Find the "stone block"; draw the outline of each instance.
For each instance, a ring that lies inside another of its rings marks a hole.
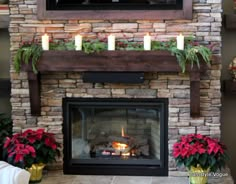
[[[48,106],[62,106],[62,100],[60,99],[48,99]]]
[[[142,97],[146,96],[148,97],[153,96],[151,97],[156,97],[157,93],[157,91],[152,89],[126,89],[126,94],[131,96],[138,97]]]
[[[167,23],[166,26],[166,31],[169,32],[195,32],[197,31],[197,27],[190,25],[186,24],[174,23]]]
[[[110,98],[111,93],[109,89],[87,89],[87,93],[90,95],[108,95]]]
[[[136,23],[114,23],[112,26],[113,29],[116,30],[123,30],[124,31],[132,29],[138,29],[138,24]]]
[[[179,128],[179,134],[181,135],[194,134],[196,132],[196,128],[194,127],[184,127],[182,128],[183,127]]]
[[[29,89],[12,89],[11,92],[14,96],[14,94],[25,95],[29,95]]]
[[[151,80],[149,84],[151,89],[163,89],[161,90],[166,89],[167,89],[167,81],[163,80]]]
[[[111,91],[112,95],[124,95],[125,94],[125,90],[123,89],[112,89]]]

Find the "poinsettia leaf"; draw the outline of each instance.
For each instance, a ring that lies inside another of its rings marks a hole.
[[[199,160],[200,154],[198,153],[197,152],[195,156],[196,160]]]
[[[207,158],[207,154],[203,154],[203,156],[202,154],[199,160],[199,161],[202,167],[203,166],[206,164]]]
[[[48,150],[46,149],[42,149],[43,155],[47,155],[48,154]]]
[[[216,159],[214,157],[210,157],[210,165],[209,163],[210,167],[213,167],[216,163]]]

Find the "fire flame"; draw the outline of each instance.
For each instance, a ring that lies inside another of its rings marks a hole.
[[[113,148],[120,151],[124,151],[127,147],[128,149],[128,145],[123,143],[117,142],[113,142],[112,145]]]
[[[121,136],[124,137],[125,137],[124,128],[122,126],[121,132]]]

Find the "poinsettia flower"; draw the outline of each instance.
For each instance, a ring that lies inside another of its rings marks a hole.
[[[52,149],[55,150],[57,149],[57,145],[54,143],[52,143],[51,146]]]
[[[26,136],[31,134],[33,131],[34,130],[29,129],[25,131],[21,134],[25,137],[26,137]]]
[[[190,147],[190,151],[189,155],[195,155],[198,151],[198,149],[196,145],[195,144]]]
[[[15,154],[15,152],[12,152],[8,154],[9,159],[10,158],[14,156]]]
[[[175,158],[176,158],[180,156],[181,152],[180,152],[176,150],[173,152],[174,159]]]
[[[37,128],[36,132],[41,134],[44,133],[44,129],[42,128],[38,129]]]
[[[200,154],[203,154],[207,151],[203,148],[199,148],[197,152]]]
[[[44,143],[46,143],[44,144],[50,147],[51,143],[49,138],[46,138]]]
[[[14,134],[12,138],[13,139],[17,139],[21,136],[20,132],[19,134]]]
[[[30,143],[33,144],[36,140],[34,136],[28,136],[27,138]]]
[[[26,144],[26,148],[32,153],[35,153],[35,150],[33,146],[27,145]]]
[[[196,134],[196,138],[198,139],[202,139],[203,137],[204,136],[200,134]]]
[[[216,140],[210,139],[207,140],[208,144],[208,154],[210,154],[214,152],[215,153],[218,151],[217,144],[215,141]]]
[[[183,149],[181,153],[180,154],[182,157],[183,159],[186,155],[187,157],[188,151],[187,149]]]
[[[54,137],[54,134],[45,132],[44,129],[32,130],[28,129],[30,130],[27,130],[22,133],[18,133],[12,136],[12,138],[6,138],[5,142],[4,143],[4,148],[7,152],[8,161],[13,165],[17,164],[23,168],[26,167],[24,166],[30,167],[32,163],[32,161],[37,162],[39,161],[45,163],[45,164],[54,160],[55,160],[55,156],[59,153],[58,146],[59,145],[56,141]],[[48,154],[48,150],[50,150],[50,154]],[[30,162],[27,160],[30,158]]]
[[[23,155],[21,154],[16,154],[14,161],[15,163],[19,163],[17,162],[23,161]]]
[[[173,145],[173,156],[176,160],[178,165],[179,164],[187,164],[188,167],[193,166],[197,164],[201,165],[201,161],[197,159],[202,159],[199,155],[205,154],[207,161],[205,165],[204,163],[204,167],[209,167],[213,172],[225,165],[225,158],[226,152],[225,154],[226,147],[216,139],[206,136],[199,134],[190,134],[182,136],[181,136],[177,142]],[[222,161],[220,166],[214,163],[214,160],[218,160],[219,159]],[[215,158],[213,159],[210,158]]]
[[[197,152],[200,154],[202,154],[206,152],[206,149],[205,149],[203,144],[199,143],[196,143],[197,147]]]
[[[57,145],[55,144],[55,140],[51,138],[46,138],[45,141],[45,145],[47,145],[47,146],[52,148],[54,151],[57,147]]]

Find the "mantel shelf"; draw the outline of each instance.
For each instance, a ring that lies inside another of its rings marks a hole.
[[[28,72],[29,88],[30,92],[31,112],[32,115],[40,115],[41,111],[40,104],[40,73],[45,72],[69,72],[73,71],[82,72],[173,72],[177,73],[182,71],[175,56],[171,55],[171,53],[167,51],[105,51],[98,53],[87,54],[83,52],[79,51],[44,51],[37,65],[38,74],[34,74],[30,65],[23,65],[21,69]],[[200,73],[206,71],[208,67],[202,63],[200,69],[196,66],[193,67],[187,66],[186,70],[190,75],[190,100],[191,116],[200,116]]]
[[[171,55],[169,51],[105,51],[98,53],[87,54],[83,52],[79,51],[44,51],[37,65],[38,72],[72,72],[70,71],[85,72],[87,71],[92,72],[142,72],[181,72],[181,68],[179,67],[178,62],[175,56]],[[187,71],[205,71],[207,67],[206,65],[202,64],[200,70],[195,65],[193,68],[187,67]],[[31,71],[31,66],[24,66],[22,70]]]

